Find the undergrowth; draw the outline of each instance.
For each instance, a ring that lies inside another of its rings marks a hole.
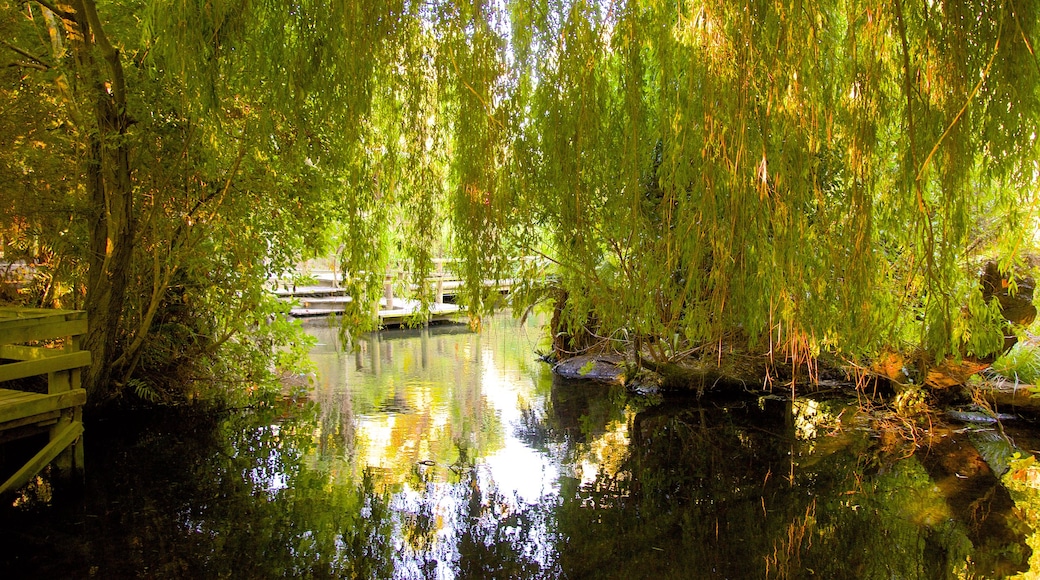
[[[1035,384],[1040,375],[1040,345],[1020,342],[994,362],[991,368],[997,374],[1017,383],[1028,384]]]

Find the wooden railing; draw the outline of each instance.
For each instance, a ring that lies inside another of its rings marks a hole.
[[[45,432],[49,434],[48,443],[25,464],[0,485],[0,494],[16,490],[24,485],[49,463],[56,460],[56,467],[64,472],[83,468],[83,453],[81,437],[83,431],[82,410],[87,394],[81,386],[81,370],[91,364],[90,352],[80,350],[80,341],[87,331],[87,318],[83,311],[22,308],[0,308],[0,372],[0,394],[0,443]],[[11,382],[35,376],[47,376],[46,393],[34,392],[25,385]]]

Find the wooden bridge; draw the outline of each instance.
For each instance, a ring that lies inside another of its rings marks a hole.
[[[0,307],[0,387],[0,427],[0,443],[46,433],[49,439],[42,449],[0,485],[0,494],[16,490],[23,486],[48,464],[57,459],[56,466],[64,472],[83,468],[82,431],[82,409],[86,399],[86,392],[81,386],[81,370],[91,364],[90,352],[80,350],[81,337],[87,333],[87,318],[83,311]],[[34,385],[33,377],[39,377]]]
[[[339,284],[339,274],[333,269],[320,269],[309,272],[316,283],[312,285],[298,286],[283,283],[274,291],[281,299],[295,300],[297,304],[289,311],[292,316],[299,318],[336,315],[342,313],[345,305],[353,300]],[[427,322],[453,320],[459,319],[460,309],[455,300],[464,282],[450,270],[451,260],[435,259],[436,271],[426,279],[426,287],[422,289],[431,299]],[[407,272],[391,271],[385,275],[383,295],[373,307],[373,315],[377,317],[381,327],[398,326],[411,319],[420,308],[420,301],[395,296],[394,288],[402,286],[409,277]],[[511,281],[487,282],[485,284],[493,285],[501,292],[509,292]],[[407,287],[412,294],[419,290],[414,287]]]

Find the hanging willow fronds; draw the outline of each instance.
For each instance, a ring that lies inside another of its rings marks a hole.
[[[919,345],[934,354],[986,354],[999,348],[1000,323],[992,309],[972,307],[981,248],[1011,265],[1032,241],[1037,193],[1037,129],[1040,113],[1039,6],[1036,1],[702,0],[596,2],[584,0],[302,2],[169,0],[152,4],[146,31],[157,63],[195,89],[186,98],[218,111],[235,97],[269,113],[271,135],[282,122],[307,146],[300,150],[328,175],[349,239],[345,255],[351,272],[376,272],[397,245],[418,277],[429,273],[440,222],[450,215],[453,252],[465,261],[461,271],[473,289],[481,280],[520,275],[510,270],[520,256],[548,257],[569,299],[563,316],[573,328],[595,320],[601,335],[664,337],[674,353],[736,335],[761,352],[793,342],[854,355]],[[473,313],[486,312],[491,296],[476,290],[468,300]],[[358,293],[376,290],[373,277]]]

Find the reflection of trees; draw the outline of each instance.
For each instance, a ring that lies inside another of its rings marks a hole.
[[[417,462],[434,462],[443,478],[462,452],[480,458],[501,447],[503,438],[501,420],[487,402],[481,376],[489,362],[482,360],[481,336],[465,331],[465,327],[447,326],[433,329],[400,330],[369,334],[362,342],[363,356],[349,356],[333,348],[318,349],[313,355],[322,386],[311,393],[320,406],[322,421],[316,436],[318,443],[316,463],[329,462],[355,453],[359,463],[376,473],[377,486],[399,488]],[[311,330],[322,344],[335,346],[334,330],[319,327]],[[510,342],[518,342],[514,334],[503,332],[493,335],[493,348],[501,348]],[[518,364],[515,359],[505,356],[506,365]]]
[[[461,578],[553,578],[552,500],[533,507],[499,493],[479,468],[460,471],[453,481],[437,483],[416,468],[409,475],[410,492],[381,492],[370,473],[353,482],[340,481],[327,467],[306,461],[316,444],[311,436],[320,418],[311,412],[272,427],[273,414],[234,415],[222,421],[183,417],[136,435],[92,429],[91,444],[108,446],[112,453],[94,455],[82,504],[60,505],[41,511],[2,513],[6,540],[33,558],[27,561],[3,553],[0,563],[9,577],[39,577],[42,572],[54,577],[263,578],[353,578],[434,577],[438,565]]]
[[[85,576],[110,577],[278,577],[425,578],[440,575],[464,578],[650,577],[673,578],[945,578],[957,574],[984,577],[1019,569],[1029,554],[1022,540],[1025,527],[994,478],[975,479],[963,468],[982,464],[968,449],[936,449],[907,459],[882,456],[871,438],[853,429],[837,404],[792,405],[775,399],[703,403],[674,401],[645,409],[622,390],[590,385],[537,383],[513,431],[521,440],[560,461],[559,495],[549,492],[534,504],[497,488],[483,456],[501,444],[502,422],[480,384],[488,376],[530,372],[500,354],[511,338],[502,333],[481,340],[495,345],[490,356],[468,335],[428,336],[428,351],[442,353],[423,364],[422,337],[395,343],[392,366],[384,356],[379,378],[367,368],[347,382],[326,382],[312,394],[319,404],[278,414],[259,412],[220,419],[192,417],[156,424],[139,436],[92,427],[87,444],[105,447],[109,453],[92,455],[84,508],[0,515],[1,545],[21,546],[36,559],[25,563],[3,555],[0,568],[17,576]],[[393,416],[388,469],[365,468],[363,447],[350,464],[351,436],[363,439],[359,421]],[[377,413],[391,392],[385,380],[401,388],[412,413]],[[353,356],[318,360],[320,368],[356,373]],[[580,464],[600,467],[595,479],[574,477]]]
[[[314,435],[316,446],[316,461],[343,461],[353,476],[354,472],[356,425],[351,397],[327,384],[321,384],[313,390],[311,396],[316,403],[317,423]]]
[[[623,386],[609,386],[593,382],[568,382],[556,379],[552,385],[547,412],[549,419],[548,428],[555,438],[568,443],[585,443],[603,434],[611,422],[624,419],[625,399]]]
[[[880,461],[868,437],[850,430],[818,443],[796,440],[790,405],[771,403],[760,407],[752,403],[740,404],[654,408],[638,414],[632,424],[629,456],[621,474],[603,472],[593,484],[582,485],[577,479],[564,480],[558,518],[561,537],[560,567],[570,577],[708,577],[945,578],[975,562],[1015,562],[1023,547],[1022,535],[991,534],[986,542],[950,509],[953,500],[939,492],[927,468],[916,458]],[[973,564],[971,573],[989,577],[1011,569]],[[993,490],[975,489],[974,505],[996,506],[989,498]]]
[[[1015,508],[1014,501],[975,446],[964,435],[952,435],[933,445],[927,454],[922,454],[920,462],[935,485],[941,490],[952,516],[963,525],[966,534],[973,544],[974,571],[985,576],[1002,577],[1027,570],[1031,551],[1025,540],[1029,528]]]
[[[464,475],[458,484],[451,487],[452,504],[456,508],[447,516],[453,533],[446,543],[453,547],[450,559],[458,578],[482,579],[487,578],[559,578],[559,572],[555,564],[556,536],[552,530],[553,508],[555,504],[552,498],[544,498],[539,504],[526,504],[517,498],[511,498],[499,493],[492,481],[482,481],[476,469]]]
[[[371,476],[365,474],[359,491],[362,501],[358,510],[347,513],[341,536],[342,551],[335,558],[337,572],[346,573],[346,577],[359,578],[385,579],[393,576],[395,547],[394,543],[391,506],[387,496],[376,493]]]
[[[763,552],[767,546],[761,534],[762,507],[748,498],[758,496],[772,473],[784,473],[779,464],[786,455],[777,452],[778,441],[761,431],[742,429],[719,419],[720,414],[695,408],[671,413],[657,409],[639,414],[633,424],[629,459],[625,466],[631,477],[612,477],[606,473],[592,485],[581,486],[577,480],[565,481],[562,487],[563,504],[560,510],[560,531],[567,539],[561,552],[562,567],[570,576],[581,577],[602,569],[604,577],[688,577],[693,572],[733,577],[761,577],[763,562],[747,558],[750,553]]]
[[[247,414],[219,422],[196,416],[157,419],[143,434],[135,436],[131,427],[120,424],[118,433],[104,433],[104,425],[93,428],[91,445],[105,445],[109,452],[94,454],[78,516],[65,510],[74,506],[57,506],[45,513],[54,520],[45,523],[35,516],[34,530],[48,525],[62,540],[33,542],[22,538],[23,548],[57,563],[61,572],[54,577],[136,577],[197,578],[236,577],[269,578],[331,569],[336,543],[334,533],[358,495],[344,491],[323,494],[326,477],[302,466],[302,459],[312,444],[309,432],[302,434],[296,423],[288,422],[279,429],[270,426],[270,419]],[[339,509],[326,509],[330,502]],[[18,570],[9,568],[17,578]]]

